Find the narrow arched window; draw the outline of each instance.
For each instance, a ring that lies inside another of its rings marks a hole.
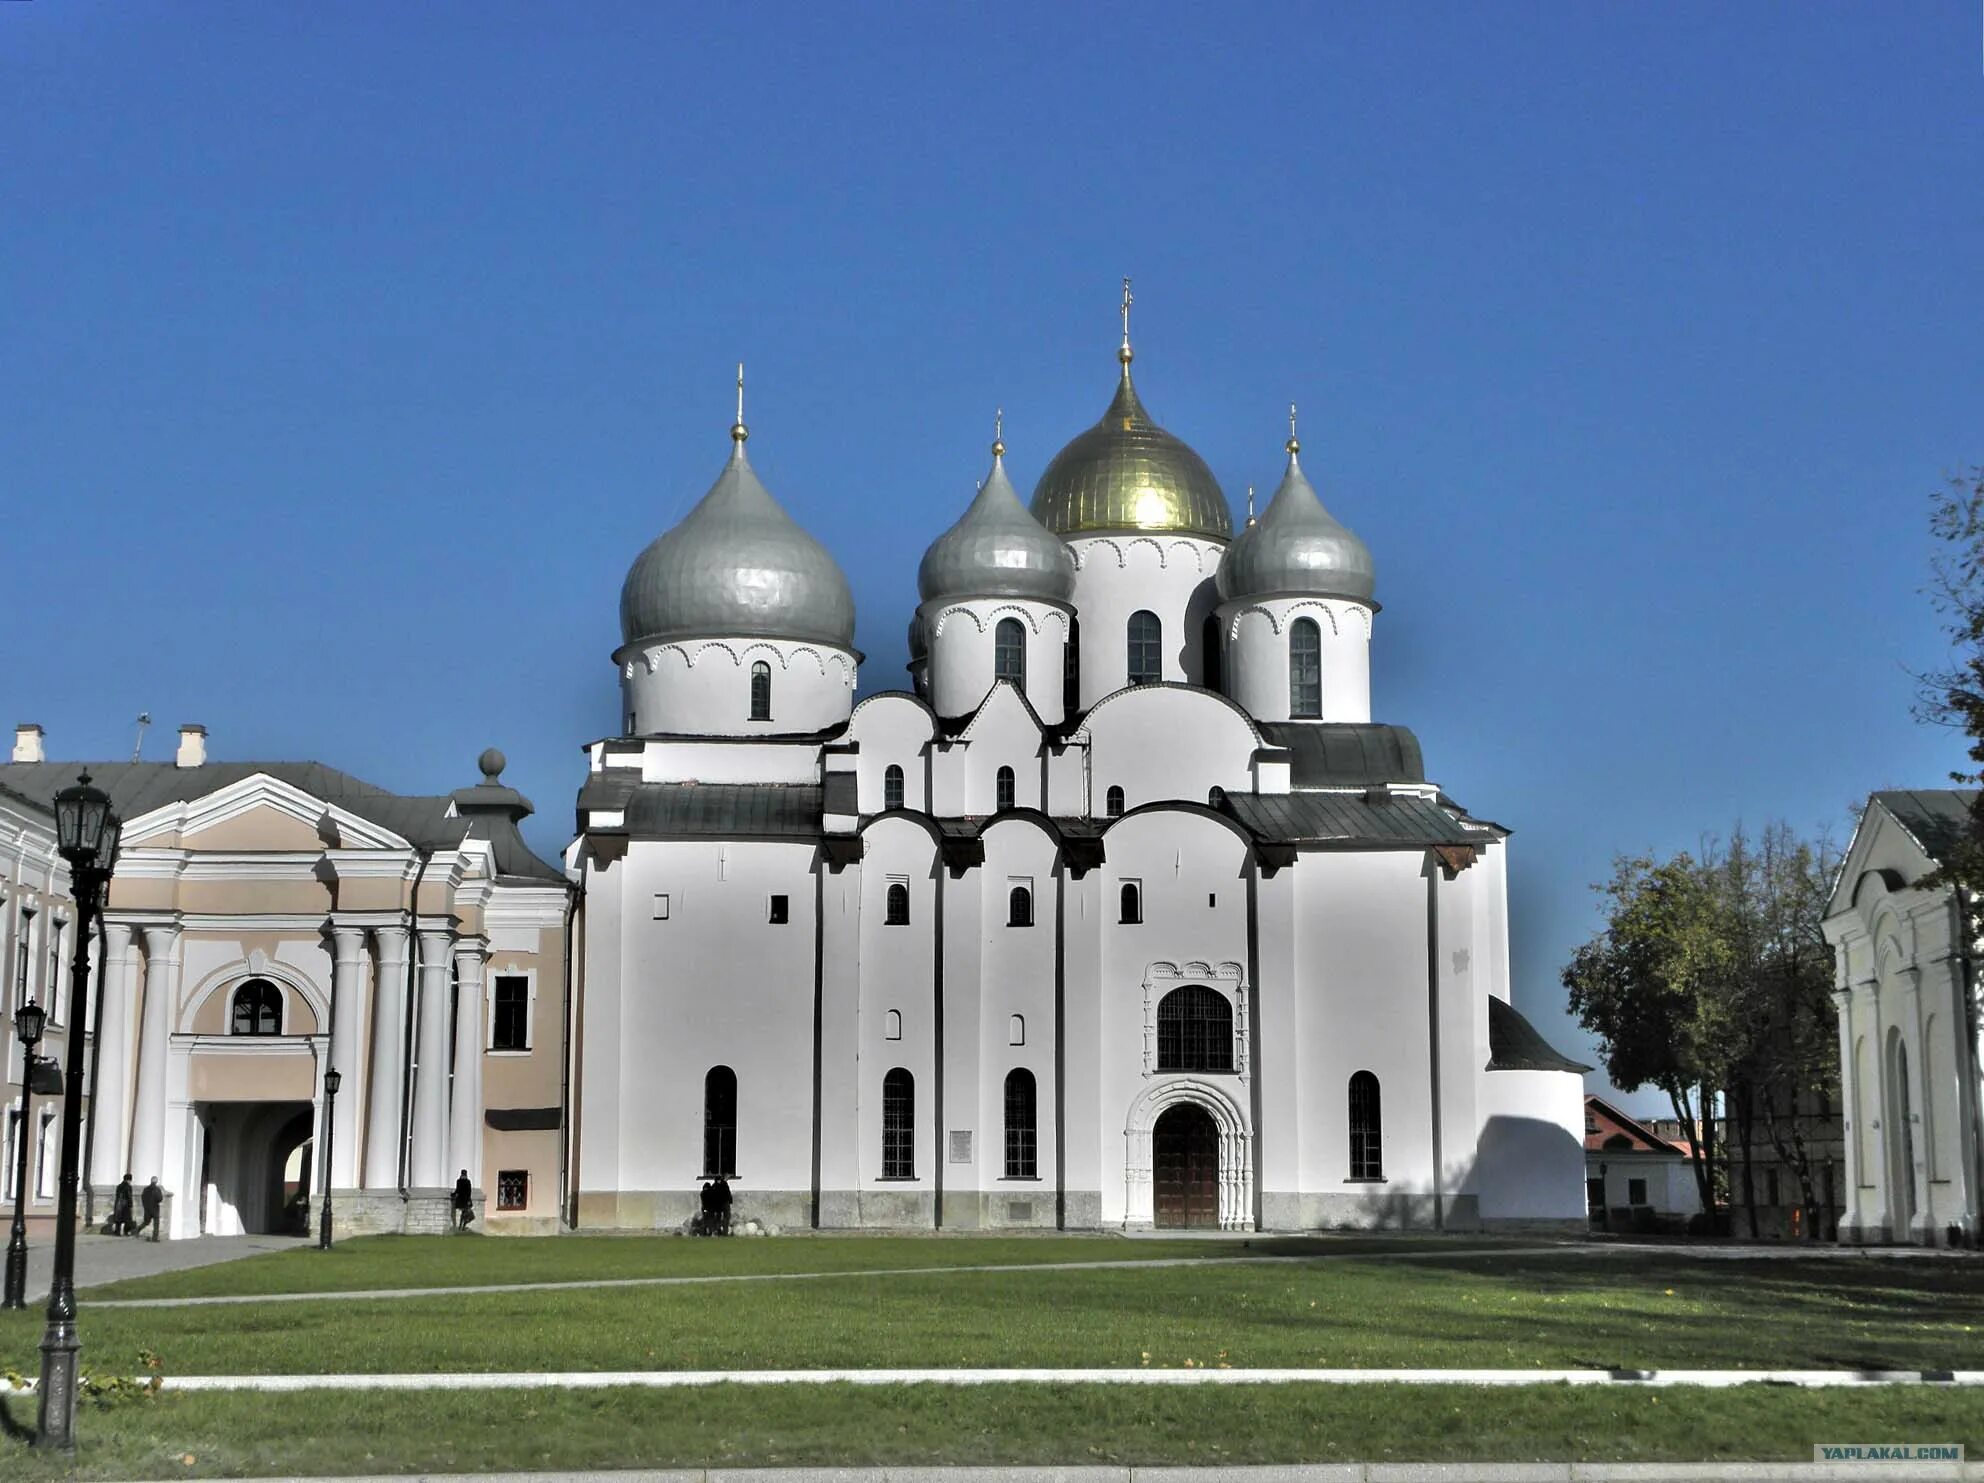
[[[1063,678],[1063,696],[1064,710],[1071,715],[1079,709],[1079,618],[1070,619],[1064,653]]]
[[[904,771],[901,766],[892,764],[885,769],[883,787],[885,809],[901,809],[904,805]]]
[[[891,1008],[884,1014],[884,1039],[890,1041],[900,1041],[902,1037],[902,1019],[900,1011]]]
[[[705,1082],[703,1176],[708,1178],[736,1176],[737,1078],[731,1067],[718,1065],[707,1071]]]
[[[1028,927],[1033,926],[1032,894],[1028,886],[1013,886],[1009,892],[1009,914],[1008,925],[1015,927]]]
[[[1159,618],[1149,610],[1139,610],[1131,615],[1128,623],[1127,640],[1128,684],[1157,683],[1162,677],[1162,627]]]
[[[1289,631],[1290,714],[1295,718],[1319,718],[1321,713],[1321,680],[1320,631],[1315,620],[1305,617],[1294,620]]]
[[[1233,1069],[1232,1005],[1223,994],[1206,986],[1189,985],[1167,993],[1158,1005],[1158,1070],[1163,1071],[1229,1071]]]
[[[1005,1177],[1012,1179],[1031,1179],[1037,1177],[1036,1081],[1031,1071],[1021,1068],[1009,1072],[1004,1087],[1004,1157]]]
[[[1382,1180],[1382,1132],[1380,1090],[1378,1079],[1368,1071],[1359,1071],[1350,1078],[1348,1089],[1349,1135],[1349,1177],[1358,1180]]]
[[[898,1067],[887,1072],[883,1080],[882,1121],[882,1177],[894,1179],[914,1178],[914,1078],[908,1070]]]
[[[1009,1016],[1009,1045],[1019,1046],[1025,1044],[1025,1021],[1024,1016],[1017,1014]]]
[[[995,809],[1000,811],[1009,810],[1015,806],[1016,782],[1014,770],[1009,766],[1001,766],[997,771],[995,779]]]
[[[750,720],[771,720],[771,672],[769,664],[764,661],[756,661],[751,667]]]
[[[1223,787],[1215,785],[1208,789],[1207,804],[1211,807],[1216,809],[1222,807],[1226,800],[1226,793]]]
[[[893,882],[888,885],[885,900],[885,925],[904,925],[909,923],[909,894],[907,884],[902,882]]]
[[[233,996],[230,1020],[230,1034],[244,1036],[274,1036],[282,1033],[282,992],[272,983],[263,979],[251,979],[240,986]]]
[[[1219,620],[1216,615],[1206,617],[1202,629],[1202,682],[1205,688],[1220,691],[1223,687],[1223,658]]]
[[[1121,816],[1124,812],[1125,796],[1123,788],[1118,785],[1112,785],[1107,789],[1105,807],[1107,816],[1113,818]]]
[[[1025,688],[1025,627],[1018,619],[1009,617],[1000,620],[995,629],[995,679],[1010,681],[1015,687]]]
[[[1120,921],[1124,923],[1138,923],[1142,922],[1140,886],[1135,882],[1124,882],[1120,892]]]

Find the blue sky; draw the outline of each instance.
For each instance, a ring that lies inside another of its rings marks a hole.
[[[1843,829],[1849,804],[1873,786],[1939,784],[1963,748],[1909,718],[1909,674],[1944,652],[1924,598],[1927,498],[1948,472],[1984,459],[1984,78],[1977,6],[941,6],[93,3],[0,3],[0,561],[11,623],[0,692],[62,758],[128,755],[141,709],[161,757],[179,721],[205,722],[222,758],[315,757],[406,792],[470,782],[482,746],[504,747],[546,853],[567,837],[584,742],[615,725],[616,589],[632,556],[702,494],[726,456],[733,362],[749,363],[753,462],[850,573],[870,689],[900,685],[917,557],[969,500],[999,404],[1021,489],[1110,396],[1119,276],[1136,278],[1139,387],[1154,415],[1204,454],[1235,503],[1278,479],[1286,402],[1302,404],[1305,468],[1379,563],[1375,711],[1419,731],[1433,775],[1477,812],[1512,826],[1516,1002],[1571,1049],[1558,968],[1596,921],[1589,889],[1616,852],[1684,848],[1740,819]]]

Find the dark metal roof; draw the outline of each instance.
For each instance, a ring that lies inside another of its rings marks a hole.
[[[1270,742],[1291,752],[1291,780],[1296,787],[1362,786],[1377,783],[1426,781],[1422,753],[1416,735],[1407,727],[1375,723],[1262,722],[1259,729]]]
[[[625,830],[632,835],[652,837],[683,836],[733,838],[817,838],[822,834],[823,789],[816,784],[637,783],[625,797]],[[591,802],[582,790],[581,808],[612,807],[616,805]]]
[[[72,762],[0,763],[0,786],[42,808],[50,808],[55,794],[75,781],[79,772],[89,771],[94,785],[106,792],[120,815],[127,821],[167,806],[199,799],[256,775],[267,775],[396,834],[420,850],[452,849],[471,833],[471,816],[450,815],[451,796],[400,795],[317,762],[211,762],[188,768],[169,762]],[[498,875],[566,883],[562,873],[524,848],[512,825],[507,838],[497,839],[502,829],[489,830]],[[502,790],[520,803],[522,796]]]
[[[1484,844],[1500,836],[1496,831],[1463,827],[1461,816],[1428,799],[1416,796],[1367,793],[1295,792],[1283,795],[1227,793],[1221,806],[1258,839],[1313,845],[1414,847],[1435,844]]]
[[[1489,1001],[1489,1036],[1491,1057],[1486,1069],[1491,1071],[1510,1070],[1564,1071],[1582,1074],[1593,1070],[1591,1066],[1570,1059],[1554,1049],[1513,1005],[1492,995]]]
[[[1870,800],[1887,810],[1935,861],[1941,862],[1969,829],[1971,812],[1979,796],[1978,790],[1941,789],[1937,790],[1886,790],[1873,793]]]

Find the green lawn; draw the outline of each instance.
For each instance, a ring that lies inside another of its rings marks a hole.
[[[1984,1446],[1984,1393],[1910,1390],[1812,1392],[1753,1387],[1730,1390],[1600,1391],[1553,1386],[1490,1392],[1462,1387],[1239,1387],[1188,1391],[1036,1386],[985,1388],[807,1386],[779,1390],[719,1386],[690,1393],[641,1391],[166,1396],[83,1410],[75,1471],[50,1465],[1,1438],[0,1474],[21,1480],[485,1469],[919,1464],[1262,1463],[1313,1461],[1809,1459],[1814,1441],[1945,1441]],[[17,1397],[11,1410],[28,1420],[32,1407]]]
[[[117,1298],[326,1291],[674,1276],[890,1269],[978,1265],[1032,1265],[1065,1262],[1175,1260],[1272,1254],[1305,1255],[1403,1250],[1492,1250],[1540,1245],[1488,1237],[1447,1238],[1419,1235],[1265,1237],[1244,1243],[1221,1240],[1144,1240],[1099,1233],[1086,1235],[841,1235],[762,1239],[692,1240],[675,1237],[611,1237],[481,1238],[389,1236],[347,1240],[326,1253],[311,1246],[150,1278],[107,1284],[89,1290],[90,1297]]]
[[[743,1368],[1218,1365],[1809,1368],[1984,1368],[1984,1263],[1965,1260],[1705,1260],[1689,1253],[1537,1254],[1417,1241],[1408,1248],[1432,1259],[1395,1261],[1364,1253],[1269,1265],[1202,1264],[1095,1271],[1018,1271],[868,1275],[859,1270],[820,1279],[155,1309],[91,1309],[86,1293],[80,1320],[89,1366],[106,1371],[134,1368],[139,1349],[156,1351],[167,1374]],[[647,1274],[688,1273],[722,1262],[737,1270],[903,1267],[995,1258],[993,1248],[1018,1246],[1058,1261],[1072,1245],[1086,1253],[1174,1255],[1170,1244],[1096,1241],[991,1242],[879,1239],[713,1243],[670,1239],[540,1243],[399,1238],[352,1244],[328,1259],[306,1251],[149,1283],[226,1286],[229,1273],[258,1282],[349,1275],[354,1287],[406,1281],[409,1269],[558,1278],[574,1269],[553,1259],[620,1263]],[[0,1315],[0,1369],[32,1370],[42,1321],[36,1312]]]

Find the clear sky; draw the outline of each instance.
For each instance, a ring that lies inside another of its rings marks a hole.
[[[1286,402],[1302,405],[1305,469],[1378,561],[1375,712],[1418,730],[1432,775],[1477,813],[1511,825],[1516,1003],[1572,1051],[1557,972],[1596,920],[1589,889],[1616,852],[1683,848],[1739,819],[1844,829],[1848,806],[1873,786],[1940,784],[1963,748],[1909,719],[1909,674],[1944,652],[1922,586],[1928,494],[1984,451],[1984,45],[1975,1],[1842,5],[1104,5],[216,4],[24,0],[0,5],[0,563],[8,622],[0,694],[63,758],[128,756],[141,709],[157,720],[145,754],[168,756],[176,723],[205,722],[219,758],[317,758],[408,793],[462,786],[492,742],[541,810],[528,829],[546,854],[568,838],[584,742],[615,727],[616,592],[629,561],[707,488],[726,456],[734,361],[749,363],[753,460],[771,489],[849,571],[869,690],[901,685],[917,558],[969,501],[1000,404],[1021,491],[1111,395],[1119,277],[1135,277],[1139,388],[1154,416],[1204,454],[1235,504],[1278,481]]]

